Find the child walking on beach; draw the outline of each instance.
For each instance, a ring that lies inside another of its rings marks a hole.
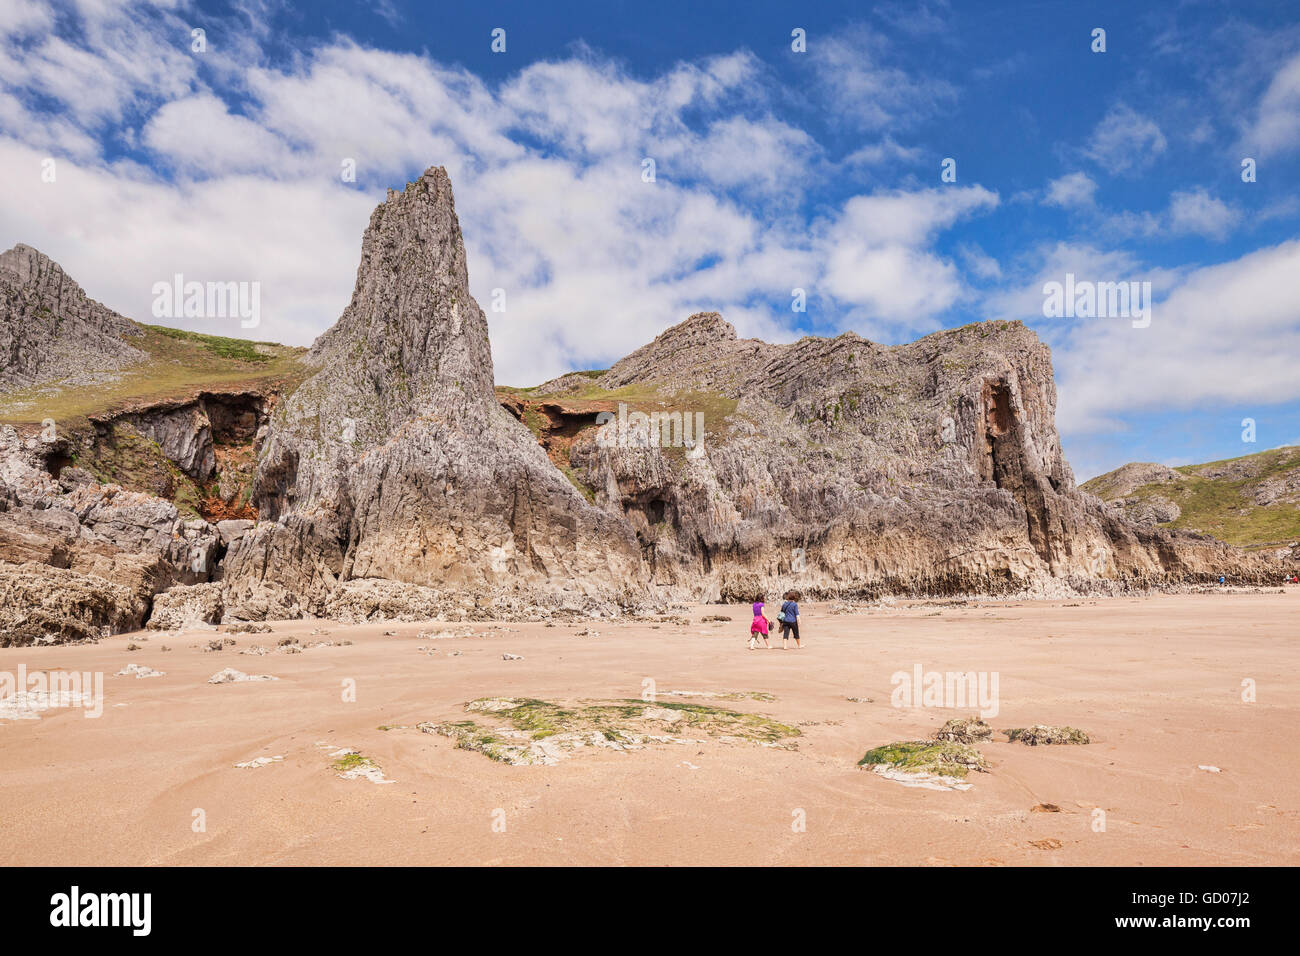
[[[751,634],[749,642],[749,649],[757,649],[757,638],[761,637],[765,647],[770,649],[771,645],[768,640],[769,628],[763,611],[764,607],[764,600],[761,596],[757,596],[753,604],[754,617],[751,627]]]

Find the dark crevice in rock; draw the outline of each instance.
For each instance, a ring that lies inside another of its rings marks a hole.
[[[254,503],[261,517],[274,522],[291,507],[296,496],[295,489],[297,480],[299,455],[295,449],[284,449],[276,456],[266,458],[261,462],[256,482]]]
[[[52,444],[44,455],[42,460],[44,469],[51,477],[58,479],[65,468],[70,467],[73,463],[73,458],[69,453],[65,444],[61,442],[56,444]]]
[[[1050,508],[1041,478],[1025,459],[1025,439],[1020,421],[1013,408],[1010,388],[1005,381],[985,381],[983,391],[985,415],[984,419],[989,476],[996,486],[1011,493],[1025,510],[1030,544],[1041,558],[1050,564],[1052,559],[1049,531],[1051,524]]]

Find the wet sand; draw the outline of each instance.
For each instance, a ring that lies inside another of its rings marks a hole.
[[[465,629],[442,623],[345,626],[320,621],[275,623],[273,634],[232,634],[236,647],[203,653],[214,630],[117,636],[95,645],[0,650],[0,669],[104,671],[103,715],[89,720],[77,709],[50,709],[37,720],[0,720],[0,864],[9,865],[287,864],[628,864],[1295,865],[1300,855],[1300,588],[1287,591],[1047,602],[909,603],[833,615],[830,605],[804,606],[804,649],[748,651],[748,607],[693,607],[689,625],[599,620],[573,624],[472,624],[473,636],[421,640],[420,632]],[[794,750],[712,739],[635,751],[585,750],[553,766],[509,766],[415,729],[417,721],[463,719],[464,702],[489,695],[564,700],[640,697],[648,677],[661,698],[766,714],[802,730]],[[988,722],[998,729],[1038,723],[1076,726],[1093,734],[1090,746],[1030,747],[996,738],[981,746],[992,772],[970,774],[967,792],[906,787],[855,766],[872,746],[928,736],[948,719],[974,710],[891,706],[891,674],[925,670],[997,673],[1000,712]],[[330,754],[346,747],[370,757],[393,784],[340,778]],[[255,656],[238,651],[295,637],[353,644]],[[228,666],[278,681],[211,685],[206,679]],[[767,693],[773,700],[673,698],[668,691]],[[129,662],[166,671],[156,679],[112,676]],[[1256,702],[1243,702],[1243,678],[1255,682]],[[284,759],[248,769],[234,766],[264,756]],[[355,681],[356,702],[344,701],[347,681]],[[701,622],[722,612],[731,624]]]

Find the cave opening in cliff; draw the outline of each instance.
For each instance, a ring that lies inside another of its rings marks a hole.
[[[42,462],[45,471],[52,477],[57,479],[63,470],[73,464],[73,458],[61,449],[55,448],[46,453]]]
[[[1032,465],[1026,462],[1021,423],[1015,415],[1010,387],[1005,380],[985,381],[983,388],[985,460],[982,464],[982,477],[993,482],[995,486],[1011,493],[1025,510],[1028,540],[1036,553],[1046,561],[1050,560],[1048,505],[1043,488],[1032,471]]]
[[[660,533],[660,527],[673,518],[668,500],[662,497],[651,495],[624,499],[624,512],[633,526],[643,557],[652,572],[656,565],[657,544]]]
[[[518,399],[512,396],[501,396],[500,403],[505,409],[530,429],[553,462],[562,467],[569,465],[569,453],[579,434],[588,429],[599,426],[600,410],[580,411],[567,407],[557,402],[532,402]]]
[[[1010,389],[1004,381],[986,381],[982,388],[984,454],[981,463],[981,478],[993,481],[997,487],[1015,491],[1018,486],[1008,468],[1011,458],[1006,447],[1006,439],[1014,432],[1015,421],[1011,403]],[[1009,480],[1012,486],[1008,487]]]
[[[212,439],[215,444],[252,446],[264,416],[262,396],[254,394],[204,394],[203,405],[209,419]]]
[[[213,472],[203,488],[199,511],[206,520],[238,519],[257,520],[259,514],[251,499],[257,463],[257,439],[260,428],[266,422],[266,399],[259,393],[205,393],[201,399],[201,405],[208,421],[214,464]]]

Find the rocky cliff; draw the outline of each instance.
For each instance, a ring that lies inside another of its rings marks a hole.
[[[89,299],[55,262],[30,247],[18,246],[0,256],[0,341],[7,349],[0,375],[0,643],[85,639],[140,627],[152,611],[155,595],[171,587],[201,584],[218,576],[226,547],[249,522],[224,520],[257,517],[247,503],[257,451],[274,401],[294,383],[299,350],[135,324]]]
[[[213,573],[221,551],[218,531],[201,518],[185,518],[171,501],[111,484],[101,484],[76,467],[63,466],[57,479],[49,471],[44,445],[35,439],[22,439],[11,425],[0,426],[0,644],[95,638],[103,634],[142,627],[155,594],[170,587],[207,581]]]
[[[319,338],[306,360],[316,370],[275,412],[254,485],[252,502],[264,523],[232,547],[225,570],[228,607],[247,616],[329,612],[329,599],[344,582],[381,580],[462,593],[531,588],[612,597],[638,586],[640,555],[628,525],[610,512],[595,507],[556,469],[530,433],[500,407],[495,396],[486,317],[469,293],[465,254],[449,178],[436,167],[376,208],[366,229],[352,300],[335,326]]]
[[[810,597],[1103,592],[1203,582],[1266,583],[1277,578],[1276,556],[1245,554],[1203,535],[1138,521],[1076,487],[1054,426],[1055,392],[1049,350],[1020,323],[984,322],[891,347],[849,333],[779,345],[744,339],[716,312],[693,315],[605,371],[574,373],[529,389],[495,389],[486,318],[469,293],[465,253],[448,175],[436,167],[377,207],[364,234],[352,301],[309,352],[136,324],[92,310],[58,268],[25,250],[8,269],[9,311],[0,313],[4,342],[46,341],[73,327],[80,346],[103,356],[107,375],[85,385],[56,375],[21,345],[0,387],[0,597],[0,642],[88,637],[152,622],[319,615],[339,618],[501,616],[666,599],[743,600],[797,587]],[[73,319],[41,311],[36,302],[57,302]],[[35,334],[17,327],[35,315],[44,326]]]
[[[669,330],[604,373],[570,376],[504,398],[550,418],[591,414],[597,407],[637,425],[617,430],[594,420],[569,443],[567,460],[601,507],[630,524],[642,548],[643,572],[652,583],[703,597],[798,587],[813,594],[1056,592],[1203,581],[1225,573],[1240,581],[1269,579],[1265,565],[1206,538],[1133,524],[1076,487],[1054,426],[1055,392],[1049,350],[1021,323],[985,322],[893,347],[879,346],[849,332],[833,339],[806,337],[788,346],[743,339],[716,313],[703,313]],[[703,448],[678,448],[672,430],[678,419],[703,422]]]
[[[83,290],[55,263],[34,248],[20,244],[0,254],[0,346],[0,386],[28,386],[67,378],[83,385],[112,374],[120,368],[142,361],[146,355],[130,341],[141,333],[132,322],[87,297]]]

